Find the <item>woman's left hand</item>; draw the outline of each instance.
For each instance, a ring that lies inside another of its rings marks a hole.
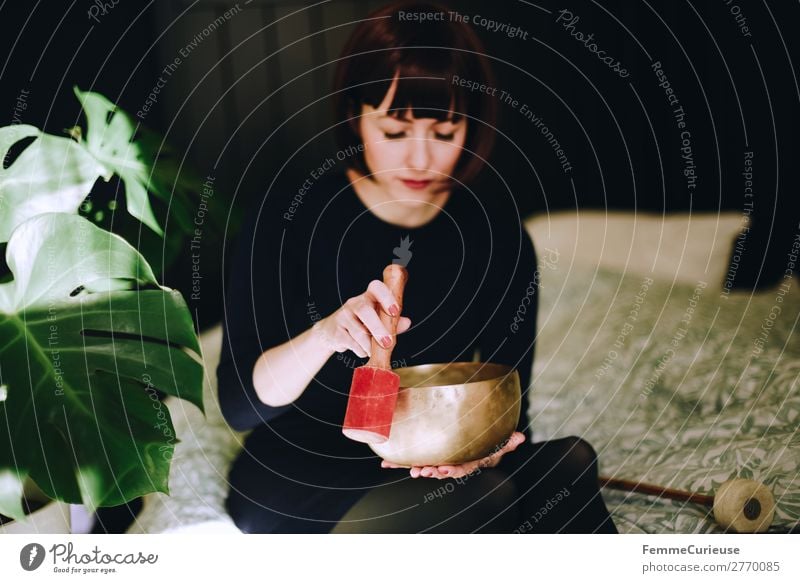
[[[451,478],[460,478],[473,472],[478,468],[495,467],[506,453],[513,451],[522,443],[527,439],[523,433],[515,431],[503,445],[496,451],[490,455],[479,460],[472,461],[457,465],[425,466],[411,466],[410,473],[412,478],[423,477],[433,477],[438,479]],[[395,464],[382,460],[381,467],[386,468],[400,468],[409,467]]]

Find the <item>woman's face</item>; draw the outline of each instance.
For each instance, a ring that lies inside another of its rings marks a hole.
[[[360,131],[364,149],[365,162],[376,184],[393,199],[408,204],[422,204],[431,202],[443,192],[441,188],[444,182],[451,177],[465,142],[467,121],[462,116],[457,123],[446,120],[441,121],[435,118],[415,118],[410,109],[397,117],[386,115],[398,85],[396,77],[382,103],[376,108],[365,104],[362,108]]]

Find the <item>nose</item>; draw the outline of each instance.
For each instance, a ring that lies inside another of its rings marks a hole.
[[[416,170],[427,170],[430,162],[429,144],[430,144],[429,140],[423,137],[416,137],[408,140],[409,146],[408,158],[407,163],[409,168]]]

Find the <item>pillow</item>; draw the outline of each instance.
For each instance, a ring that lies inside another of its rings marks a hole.
[[[126,533],[199,533],[222,534],[239,532],[226,510],[225,503],[228,492],[228,470],[242,448],[246,433],[235,433],[224,420],[218,403],[215,371],[219,361],[222,342],[222,326],[221,322],[199,335],[205,371],[203,398],[205,415],[196,407],[172,396],[165,397],[163,403],[168,410],[178,439],[172,460],[169,479],[169,495],[158,492],[143,496],[143,508],[129,528]]]
[[[525,221],[525,226],[533,239],[539,258],[548,258],[547,266],[552,267],[555,261],[567,268],[573,264],[597,266],[665,279],[693,283],[702,280],[712,286],[721,287],[727,275],[731,249],[742,228],[749,224],[747,215],[732,211],[708,213],[680,213],[664,214],[623,211],[588,210],[584,211],[560,211],[553,213],[535,215]]]

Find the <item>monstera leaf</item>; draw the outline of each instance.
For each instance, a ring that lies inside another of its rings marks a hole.
[[[116,173],[124,181],[128,212],[159,234],[163,234],[149,202],[149,191],[170,205],[172,216],[183,231],[191,230],[191,210],[188,203],[190,192],[199,193],[202,188],[201,181],[185,169],[180,168],[174,152],[159,136],[137,125],[129,115],[99,93],[83,92],[74,86],[74,91],[82,105],[87,121],[87,131],[84,142],[89,151],[107,170],[107,174]]]
[[[24,515],[19,501],[23,483],[28,477],[50,497],[90,507],[117,505],[152,491],[168,492],[168,471],[176,437],[167,409],[156,397],[156,389],[188,400],[202,409],[202,374],[197,337],[186,304],[178,292],[158,286],[151,269],[141,255],[122,238],[98,228],[80,216],[61,213],[43,213],[25,221],[12,234],[6,249],[7,262],[15,279],[0,286],[0,512],[18,519]]]
[[[0,243],[7,241],[15,227],[25,220],[43,212],[64,212],[75,213],[103,171],[102,166],[86,149],[72,139],[48,135],[30,125],[14,125],[0,128],[0,155],[5,161],[11,147],[28,138],[35,138],[6,169],[0,166]]]

